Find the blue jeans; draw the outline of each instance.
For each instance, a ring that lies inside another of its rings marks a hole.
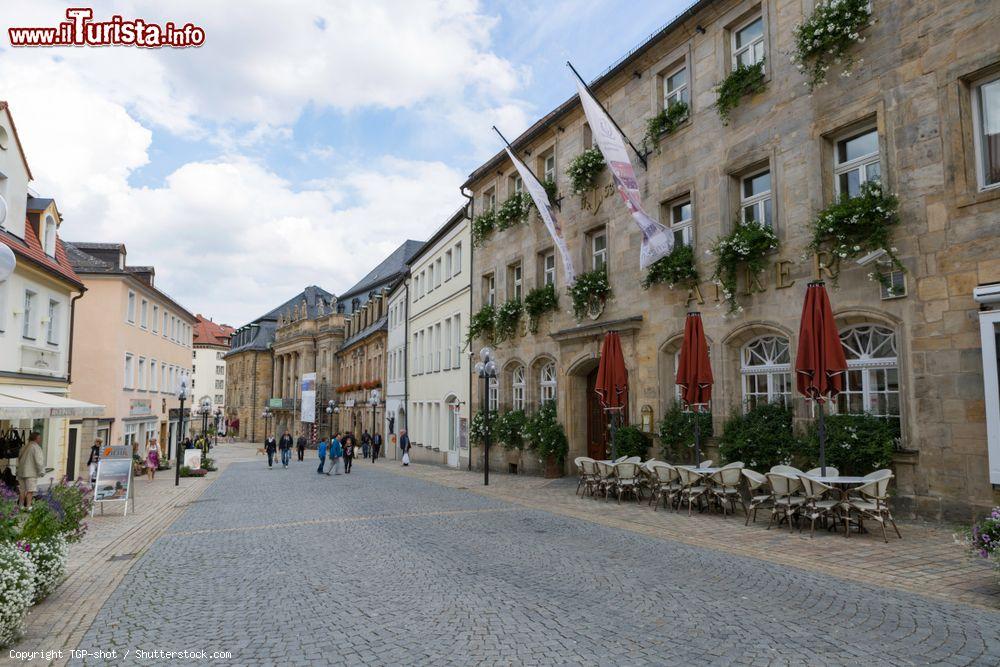
[[[325,464],[326,458],[325,456],[320,456],[319,459],[319,465],[317,469],[317,473],[323,473]]]
[[[291,459],[291,449],[281,449],[281,462],[283,466],[287,467],[287,466]]]

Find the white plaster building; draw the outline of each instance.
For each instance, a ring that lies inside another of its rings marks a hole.
[[[413,447],[411,454],[414,460],[443,463],[456,467],[469,459],[468,438],[461,438],[467,431],[469,417],[470,373],[465,338],[470,315],[471,285],[470,276],[471,236],[464,209],[455,213],[409,262],[408,295],[408,325],[409,361],[407,369],[408,429]]]
[[[408,360],[407,356],[408,302],[408,285],[404,279],[388,295],[388,321],[385,394],[384,454],[388,458],[395,459],[399,458],[398,435],[401,429],[407,428],[406,412],[407,372]]]
[[[235,329],[225,324],[220,325],[198,314],[193,332],[192,405],[197,406],[206,400],[211,402],[213,413],[221,409],[225,414],[226,378],[226,367],[225,354],[230,350],[230,339]]]

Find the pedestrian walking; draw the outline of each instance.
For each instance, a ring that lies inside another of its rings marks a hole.
[[[304,461],[304,455],[307,443],[305,436],[300,433],[296,443],[297,447],[299,462]]]
[[[17,461],[17,468],[16,473],[18,481],[19,497],[19,504],[26,508],[30,508],[37,488],[38,479],[44,475],[44,456],[39,441],[41,435],[37,432],[32,432],[29,436],[28,441],[21,447]]]
[[[87,463],[91,484],[96,484],[98,463],[100,458],[100,451],[103,441],[99,438],[97,438],[92,445]]]
[[[361,438],[361,442],[363,455],[366,460],[370,454],[372,440],[371,436],[366,429],[364,429]]]
[[[324,472],[324,468],[328,446],[325,437],[322,437],[318,445],[318,449],[319,465],[316,472],[321,475]]]
[[[269,436],[265,439],[264,448],[267,455],[269,468],[273,467],[274,458],[277,451],[277,442],[274,436]]]
[[[343,446],[338,433],[331,441],[328,451],[328,455],[331,463],[330,468],[325,474],[329,476],[332,472],[337,475],[340,474],[339,469],[340,463],[343,456]]]
[[[345,474],[350,474],[355,453],[355,445],[353,437],[349,435],[343,442],[343,455]]]
[[[235,442],[239,434],[240,422],[239,417],[232,419],[229,424],[228,429],[230,436],[230,443]]]
[[[146,463],[147,473],[149,481],[153,481],[159,465],[159,448],[156,439],[152,438],[148,443],[146,455]]]
[[[408,466],[410,462],[409,452],[411,447],[410,440],[406,430],[402,429],[400,432],[400,447],[402,455],[402,466]]]
[[[381,449],[383,444],[383,439],[381,434],[376,432],[372,437],[372,455],[371,460],[374,464],[376,462],[380,454]]]
[[[286,429],[279,442],[279,447],[281,454],[281,461],[283,468],[287,468],[291,458],[291,453],[293,445],[293,439],[289,432]]]

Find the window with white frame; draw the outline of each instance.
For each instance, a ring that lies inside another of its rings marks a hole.
[[[46,339],[49,344],[56,346],[59,342],[59,301],[49,299],[48,310],[47,332]]]
[[[836,411],[845,414],[869,414],[888,419],[898,437],[900,426],[899,375],[895,334],[890,328],[869,324],[862,324],[841,330],[840,336],[848,366],[843,390],[836,399]]]
[[[159,306],[153,304],[152,315],[152,330],[155,334],[159,332]]]
[[[130,353],[126,353],[125,357],[124,372],[124,378],[123,387],[126,389],[133,389],[134,373],[134,356]]]
[[[136,308],[136,296],[134,292],[130,291],[128,292],[127,313],[127,322],[135,324]]]
[[[420,363],[419,340],[419,333],[413,333],[412,357],[413,355],[412,362],[413,370],[414,374],[420,374]]]
[[[161,369],[160,390],[165,393],[172,391],[172,385],[170,382],[169,370],[166,364],[162,364]]]
[[[682,102],[686,104],[689,103],[688,79],[686,66],[681,66],[662,75],[662,90],[663,94],[662,107],[665,111],[675,104]]]
[[[735,69],[739,65],[747,66],[754,65],[764,60],[764,26],[762,17],[758,15],[732,30],[732,68]]]
[[[994,74],[992,78],[976,83],[973,87],[972,92],[974,133],[978,183],[980,189],[1000,187],[1000,75]]]
[[[453,366],[455,368],[459,368],[461,364],[462,333],[461,332],[461,315],[457,314],[454,319],[455,323],[453,329],[453,345],[454,349]]]
[[[169,333],[168,324],[168,313],[165,311],[163,314],[162,323],[163,321],[162,330],[162,335],[167,338]]]
[[[606,269],[608,261],[607,234],[606,228],[593,232],[590,236],[591,266],[592,270],[602,269]]]
[[[863,184],[870,181],[880,181],[881,173],[878,134],[876,128],[871,128],[844,138],[836,142],[834,171],[836,195],[854,197],[858,195]]]
[[[461,241],[455,245],[454,252],[454,271],[453,275],[457,275],[461,273],[462,267],[462,246]]]
[[[444,330],[443,339],[441,342],[444,354],[443,367],[446,370],[452,368],[452,349],[451,345],[452,335],[451,331],[452,325],[452,318],[447,318],[444,322]]]
[[[22,333],[23,338],[34,340],[35,336],[35,305],[36,293],[30,290],[26,290],[24,298]]]
[[[453,273],[452,262],[452,250],[450,249],[445,252],[444,259],[444,280],[448,280],[452,277]]]
[[[687,199],[668,204],[669,227],[673,235],[675,244],[692,245],[693,237],[693,211],[691,201]]]
[[[483,277],[483,302],[491,306],[495,306],[496,298],[496,284],[495,275],[491,273]]]
[[[543,157],[543,181],[548,181],[555,182],[556,178],[556,161],[553,149],[548,154]]]
[[[525,393],[525,366],[517,366],[512,373],[512,409],[517,410],[524,410],[526,406]]]
[[[51,257],[55,256],[57,229],[57,225],[55,220],[51,215],[47,215],[45,220],[44,235],[44,245],[46,254]]]
[[[781,336],[761,336],[747,343],[743,348],[741,356],[741,369],[744,410],[750,410],[763,403],[779,403],[783,405],[790,405],[792,381],[788,339]]]
[[[441,286],[442,282],[442,259],[439,257],[435,262],[434,268],[435,280],[434,284],[436,288]]]
[[[146,299],[142,299],[140,309],[140,325],[143,329],[148,327],[148,302]]]
[[[499,385],[498,378],[494,377],[488,379],[488,406],[490,411],[494,411],[498,410],[499,402]]]
[[[483,193],[482,200],[482,209],[484,213],[496,210],[496,204],[497,198],[495,188],[490,188]]]
[[[149,385],[148,389],[152,392],[158,391],[159,387],[159,374],[156,360],[152,359],[149,363]]]
[[[143,357],[139,357],[136,388],[143,391],[147,389],[146,380],[146,368],[147,360]]]
[[[555,286],[556,276],[555,254],[552,250],[543,254],[541,262],[542,266],[542,286]]]
[[[127,423],[123,425],[124,431],[124,445],[130,447],[135,447],[136,445],[138,429],[138,424],[132,423]]]
[[[520,301],[522,297],[523,287],[523,271],[521,262],[517,262],[508,266],[508,299]]]
[[[437,323],[434,328],[434,347],[435,367],[435,371],[441,371],[442,353],[442,323]]]
[[[520,176],[515,174],[512,178],[512,189],[513,193],[518,194],[522,193],[524,190],[523,180]]]
[[[555,400],[556,392],[556,372],[554,363],[547,363],[542,366],[540,370],[539,381],[539,394],[540,404],[543,405],[550,401]]]
[[[773,228],[773,216],[771,175],[769,169],[741,178],[741,199],[740,204],[743,223],[754,221]]]

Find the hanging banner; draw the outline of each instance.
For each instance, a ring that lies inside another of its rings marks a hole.
[[[515,166],[544,223],[561,255],[564,267],[567,286],[575,282],[575,272],[568,247],[562,233],[562,227],[557,218],[544,188],[533,173],[514,155],[510,149],[506,148],[508,154]]]
[[[302,417],[300,421],[310,424],[316,421],[316,373],[302,373]]]
[[[668,229],[649,216],[642,207],[640,192],[634,169],[630,161],[623,138],[605,112],[589,93],[583,84],[577,81],[580,99],[595,142],[602,153],[612,175],[617,189],[642,233],[642,241],[640,253],[640,267],[643,271],[659,259],[669,254],[673,246],[673,238]]]

